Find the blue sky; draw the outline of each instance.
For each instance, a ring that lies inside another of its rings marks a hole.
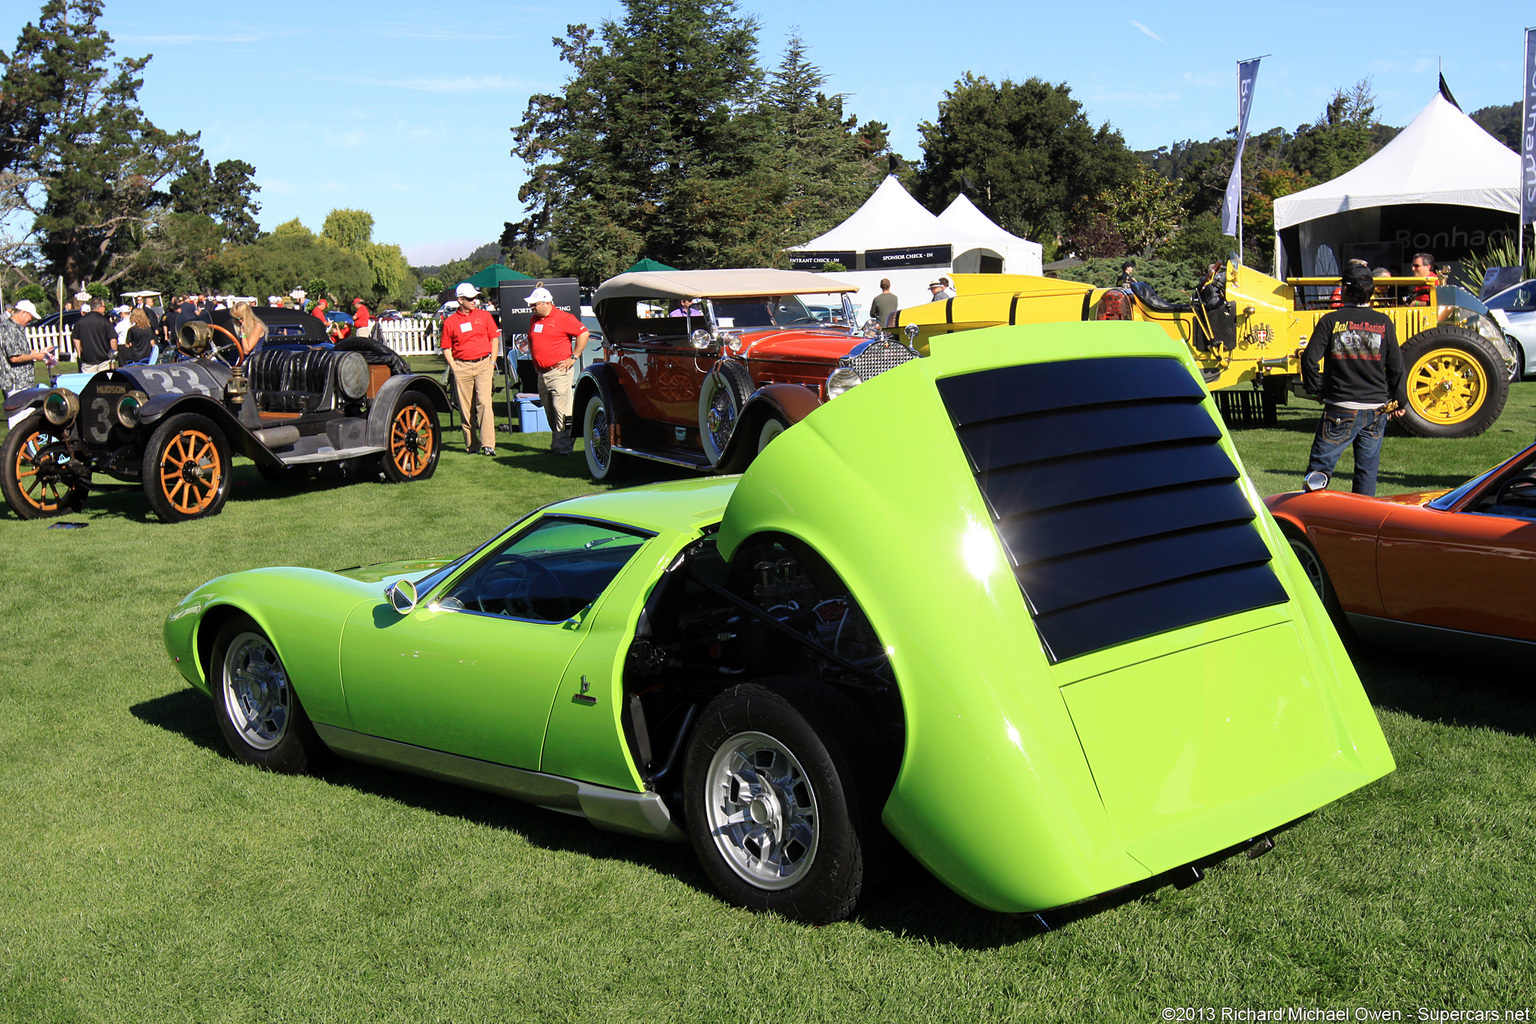
[[[264,229],[296,217],[317,230],[332,207],[361,208],[375,215],[375,241],[400,244],[417,265],[463,256],[523,214],[515,196],[527,169],[510,156],[511,132],[531,93],[557,90],[567,76],[549,41],[571,23],[623,18],[617,0],[448,7],[383,0],[370,5],[277,1],[239,6],[182,0],[106,0],[103,21],[119,56],[154,54],[139,97],[146,112],[161,128],[199,130],[210,161],[239,157],[255,165]],[[1235,61],[1263,54],[1250,128],[1294,127],[1317,118],[1334,90],[1370,76],[1383,121],[1400,126],[1410,120],[1436,91],[1438,64],[1465,111],[1518,100],[1524,27],[1536,23],[1536,5],[1498,2],[1469,5],[1210,4],[973,2],[963,5],[893,0],[877,4],[741,0],[740,9],[758,19],[762,64],[776,66],[788,36],[797,30],[851,114],[889,123],[894,147],[910,160],[921,157],[917,124],[934,117],[945,92],[966,71],[995,80],[1037,77],[1067,84],[1096,126],[1108,120],[1135,149],[1219,136],[1235,125]],[[8,50],[23,22],[37,18],[37,0],[16,0],[0,23],[0,45]]]

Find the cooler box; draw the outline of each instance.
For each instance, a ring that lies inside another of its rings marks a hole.
[[[537,395],[518,394],[520,432],[548,432],[550,428],[547,416],[540,403]]]

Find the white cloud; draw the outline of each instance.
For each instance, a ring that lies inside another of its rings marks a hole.
[[[148,35],[127,34],[114,37],[114,41],[121,44],[161,46],[202,45],[212,44],[253,43],[261,41],[263,37],[252,35],[239,36],[222,34],[206,35],[201,34],[161,35]]]
[[[1137,21],[1133,20],[1129,23],[1143,34],[1160,43],[1165,42],[1162,38],[1145,25]]]

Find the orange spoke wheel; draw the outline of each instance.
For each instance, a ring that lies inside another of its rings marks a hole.
[[[382,465],[385,478],[393,483],[429,478],[434,471],[440,455],[440,429],[435,414],[413,395],[402,399],[390,421],[389,435]]]
[[[171,418],[156,428],[144,455],[143,483],[153,509],[161,520],[175,522],[216,514],[226,500],[230,478],[230,453],[224,438],[215,425],[205,418],[194,414],[182,414]]]
[[[7,435],[3,450],[4,496],[14,512],[23,519],[47,518],[77,508],[84,500],[90,471],[72,458],[61,433],[39,414],[21,423]]]

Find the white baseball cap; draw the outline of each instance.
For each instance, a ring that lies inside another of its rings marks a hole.
[[[474,286],[466,281],[458,285],[455,290],[456,297],[461,298],[474,298],[478,296],[479,290]]]
[[[39,316],[36,305],[29,300],[24,299],[17,302],[14,307],[15,311],[26,312],[35,319]]]
[[[531,305],[540,302],[544,302],[553,303],[553,297],[549,290],[544,288],[537,288],[524,299]]]

